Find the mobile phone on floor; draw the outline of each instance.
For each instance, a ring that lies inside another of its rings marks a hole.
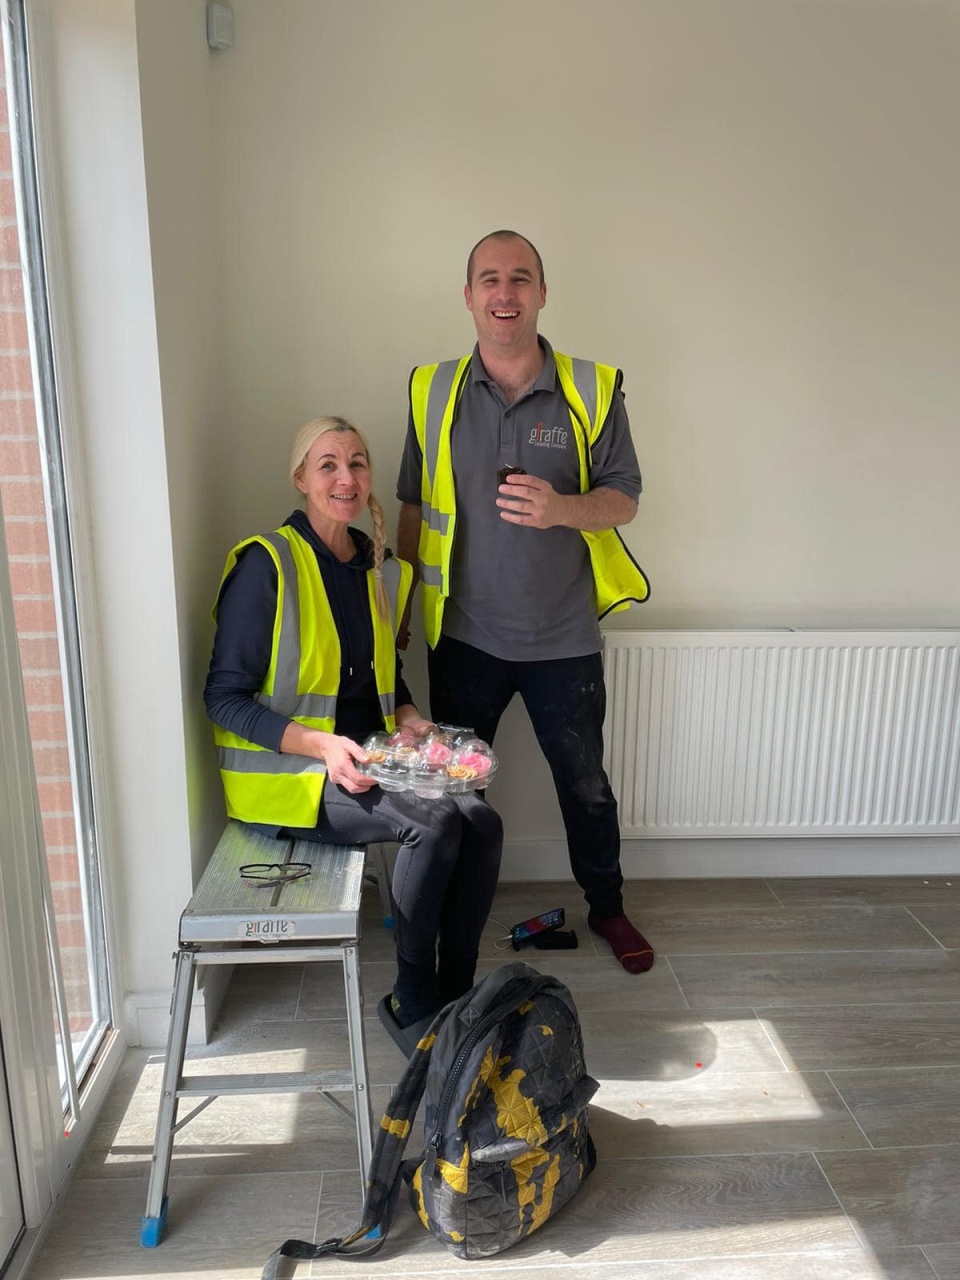
[[[545,932],[562,927],[565,922],[565,913],[563,908],[558,908],[532,918],[515,925],[511,928],[511,941],[513,949],[517,950],[536,936]]]

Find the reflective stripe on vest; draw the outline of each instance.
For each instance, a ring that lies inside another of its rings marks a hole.
[[[272,694],[260,693],[257,700],[276,712],[289,718],[334,719],[336,711],[336,694],[298,694],[301,661],[300,644],[300,593],[292,587],[298,583],[298,575],[290,544],[285,536],[275,533],[262,536],[262,540],[271,546],[279,559],[279,569],[282,581],[287,587],[277,596],[281,615],[279,633],[276,639],[275,670]]]
[[[443,512],[434,510],[432,506],[428,503],[423,503],[422,518],[429,528],[443,535],[446,534],[449,521],[449,516]]]
[[[245,547],[256,541],[272,555],[277,573],[277,602],[270,664],[257,700],[275,712],[304,725],[330,732],[334,731],[341,656],[339,640],[314,549],[291,527],[244,541],[228,555],[221,586]],[[267,750],[215,725],[215,735],[228,815],[245,821],[282,826],[314,826],[318,816],[326,770],[323,762],[315,758]],[[409,591],[413,571],[405,562],[391,559],[383,563],[383,580],[391,616],[381,619],[376,606],[376,576],[368,569],[366,577],[374,640],[374,671],[381,713],[388,728],[394,728],[396,651],[394,637]],[[308,688],[318,692],[298,692]]]
[[[432,366],[433,372],[427,384],[427,396],[424,408],[425,433],[420,443],[427,468],[427,489],[432,492],[435,486],[437,466],[440,455],[441,434],[448,408],[454,409],[458,402],[470,363],[470,356],[460,361],[448,361]],[[431,510],[432,526],[442,534],[446,534],[446,516],[440,511]]]
[[[440,637],[444,603],[449,593],[449,568],[456,523],[456,501],[450,447],[450,436],[472,356],[415,369],[411,378],[411,411],[423,458],[421,493],[421,524],[419,546],[419,565],[424,626],[428,644],[434,648]],[[579,484],[581,494],[590,490],[591,452],[607,418],[620,378],[618,369],[554,352],[558,381],[568,405],[578,452]],[[631,602],[641,602],[649,596],[649,584],[615,528],[596,532],[580,531],[590,554],[599,617],[627,608]]]
[[[217,750],[221,769],[241,773],[264,773],[264,769],[258,767],[258,751],[236,748],[222,747]],[[296,755],[275,753],[260,749],[260,754],[277,755],[278,759],[271,761],[269,772],[279,774],[297,774],[305,772],[325,773],[325,762]]]

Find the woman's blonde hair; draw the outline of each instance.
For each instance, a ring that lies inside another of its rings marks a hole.
[[[293,442],[290,465],[290,479],[294,486],[304,467],[307,456],[318,438],[327,432],[354,433],[363,448],[372,477],[372,461],[368,444],[363,434],[354,424],[339,416],[324,416],[310,421],[300,428]],[[389,604],[383,582],[383,563],[386,544],[383,511],[371,488],[367,502],[371,515],[373,528],[374,566],[376,582],[376,598],[378,611],[382,617],[389,617]]]

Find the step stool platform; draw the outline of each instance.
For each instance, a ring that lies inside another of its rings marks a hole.
[[[181,943],[250,941],[266,943],[294,940],[329,940],[357,937],[365,855],[363,846],[351,847],[305,841],[278,841],[230,822],[179,923]],[[281,886],[258,886],[240,877],[240,866],[250,863],[283,863],[292,861],[310,863],[311,874]]]

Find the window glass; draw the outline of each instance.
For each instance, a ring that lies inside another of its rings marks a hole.
[[[29,111],[28,77],[21,4],[5,2],[0,101],[0,495],[22,678],[28,713],[40,817],[50,883],[48,932],[55,998],[54,1016],[65,1101],[76,1100],[76,1083],[89,1064],[109,1023],[109,993],[94,814],[89,768],[82,668],[78,638],[69,517],[46,302]]]

